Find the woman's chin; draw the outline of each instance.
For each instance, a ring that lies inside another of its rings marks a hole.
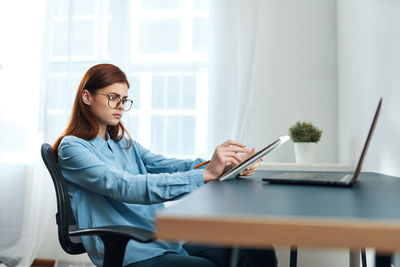
[[[114,120],[107,125],[111,126],[117,126],[119,124],[120,120]]]

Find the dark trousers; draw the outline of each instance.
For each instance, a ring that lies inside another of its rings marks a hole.
[[[151,267],[155,266],[170,267],[193,267],[221,267],[230,266],[230,264],[232,249],[223,247],[199,245],[189,243],[183,246],[189,255],[181,255],[173,253],[169,253],[145,260],[130,264],[125,267]],[[239,267],[256,267],[260,266],[267,267],[277,267],[277,261],[274,249],[269,250],[253,249],[239,249],[237,262]]]

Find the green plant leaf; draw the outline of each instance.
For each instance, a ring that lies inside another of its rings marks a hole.
[[[309,123],[305,122],[302,122],[298,121],[298,122],[289,128],[289,135],[291,138],[293,142],[317,142],[320,140],[323,131],[316,127],[310,122]]]

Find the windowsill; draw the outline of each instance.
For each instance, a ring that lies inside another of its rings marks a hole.
[[[293,162],[263,162],[259,168],[257,169],[262,170],[277,170],[300,171],[354,171],[354,167],[347,165],[340,164],[334,163],[324,163],[302,164],[297,164]]]

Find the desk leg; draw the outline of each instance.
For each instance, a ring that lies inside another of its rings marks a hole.
[[[349,266],[352,267],[360,267],[360,251],[358,250],[350,250],[350,254],[349,257],[350,261]],[[365,267],[364,265],[363,267]]]
[[[290,267],[297,267],[297,247],[295,246],[291,246],[290,249]]]
[[[367,267],[366,251],[366,249],[364,248],[362,249],[361,250],[361,255],[362,263],[362,267]]]
[[[237,267],[238,263],[239,249],[239,247],[238,246],[234,246],[232,249],[231,255],[230,266],[231,267]]]
[[[376,253],[375,258],[375,267],[391,267],[392,257],[392,255],[390,254],[380,254]]]

